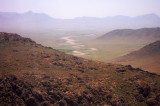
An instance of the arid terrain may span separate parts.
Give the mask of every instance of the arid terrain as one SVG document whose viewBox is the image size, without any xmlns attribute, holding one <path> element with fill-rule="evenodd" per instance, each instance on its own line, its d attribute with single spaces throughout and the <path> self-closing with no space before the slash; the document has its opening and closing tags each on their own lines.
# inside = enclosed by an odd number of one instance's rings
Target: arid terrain
<svg viewBox="0 0 160 106">
<path fill-rule="evenodd" d="M 0 0 L 0 106 L 160 106 L 160 10 L 160 0 Z"/>
</svg>

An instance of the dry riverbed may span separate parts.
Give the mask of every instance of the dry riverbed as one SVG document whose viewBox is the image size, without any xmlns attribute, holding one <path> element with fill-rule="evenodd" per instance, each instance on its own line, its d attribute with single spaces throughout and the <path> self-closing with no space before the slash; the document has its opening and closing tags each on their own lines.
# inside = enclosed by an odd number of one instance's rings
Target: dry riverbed
<svg viewBox="0 0 160 106">
<path fill-rule="evenodd" d="M 76 49 L 72 51 L 73 55 L 82 55 L 80 56 L 85 55 L 89 55 L 85 52 L 90 51 L 94 52 L 98 50 L 97 49 L 92 47 L 91 48 L 87 48 L 89 49 L 85 51 L 83 50 L 84 51 L 80 50 L 75 50 L 78 49 L 82 49 L 87 46 L 85 46 L 85 45 L 77 43 L 76 40 L 75 40 L 70 36 L 66 36 L 68 37 L 62 37 L 61 39 L 65 41 L 65 43 L 69 45 L 74 49 Z"/>
</svg>

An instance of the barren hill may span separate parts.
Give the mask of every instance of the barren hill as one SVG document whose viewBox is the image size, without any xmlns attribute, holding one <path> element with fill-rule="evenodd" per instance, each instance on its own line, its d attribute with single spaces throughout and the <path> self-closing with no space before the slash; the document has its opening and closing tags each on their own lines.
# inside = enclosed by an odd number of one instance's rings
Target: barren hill
<svg viewBox="0 0 160 106">
<path fill-rule="evenodd" d="M 101 40 L 106 41 L 106 42 L 111 40 L 112 41 L 121 41 L 126 42 L 131 41 L 135 42 L 136 40 L 136 42 L 141 41 L 146 41 L 146 42 L 150 41 L 154 41 L 160 39 L 160 28 L 144 28 L 140 29 L 134 29 L 136 30 L 130 29 L 120 29 L 111 31 L 97 38 L 97 40 Z"/>
<path fill-rule="evenodd" d="M 125 64 L 129 64 L 133 65 L 137 67 L 139 67 L 152 72 L 160 73 L 160 41 L 157 41 L 152 43 L 148 45 L 147 45 L 140 49 L 136 51 L 130 53 L 124 56 L 118 58 L 114 60 L 114 61 Z"/>
</svg>

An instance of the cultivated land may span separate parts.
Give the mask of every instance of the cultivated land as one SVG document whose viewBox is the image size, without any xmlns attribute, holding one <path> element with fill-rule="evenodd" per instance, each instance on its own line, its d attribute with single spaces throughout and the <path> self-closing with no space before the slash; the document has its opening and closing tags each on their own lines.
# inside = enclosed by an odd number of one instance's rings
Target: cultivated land
<svg viewBox="0 0 160 106">
<path fill-rule="evenodd" d="M 24 38 L 16 34 L 6 33 L 0 33 L 0 85 L 0 101 L 1 105 L 25 105 L 29 106 L 34 105 L 34 106 L 39 105 L 151 105 L 160 105 L 160 76 L 155 74 L 144 71 L 138 68 L 134 68 L 129 65 L 123 66 L 125 65 L 112 64 L 89 60 L 88 60 L 61 52 L 56 50 L 49 47 L 45 47 L 35 42 L 28 38 Z"/>
</svg>

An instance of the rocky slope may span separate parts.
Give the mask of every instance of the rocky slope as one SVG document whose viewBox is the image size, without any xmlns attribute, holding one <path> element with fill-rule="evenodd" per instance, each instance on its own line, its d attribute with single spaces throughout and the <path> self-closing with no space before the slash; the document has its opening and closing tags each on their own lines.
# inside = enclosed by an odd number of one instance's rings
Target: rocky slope
<svg viewBox="0 0 160 106">
<path fill-rule="evenodd" d="M 33 105 L 36 106 L 43 105 L 41 106 L 58 105 L 110 105 L 160 105 L 160 76 L 155 74 L 144 71 L 138 68 L 134 68 L 129 65 L 125 66 L 116 64 L 108 64 L 96 61 L 87 60 L 60 52 L 51 48 L 40 45 L 30 39 L 21 37 L 18 34 L 0 33 L 0 97 L 0 101 L 1 105 L 25 105 L 29 106 Z"/>
</svg>

